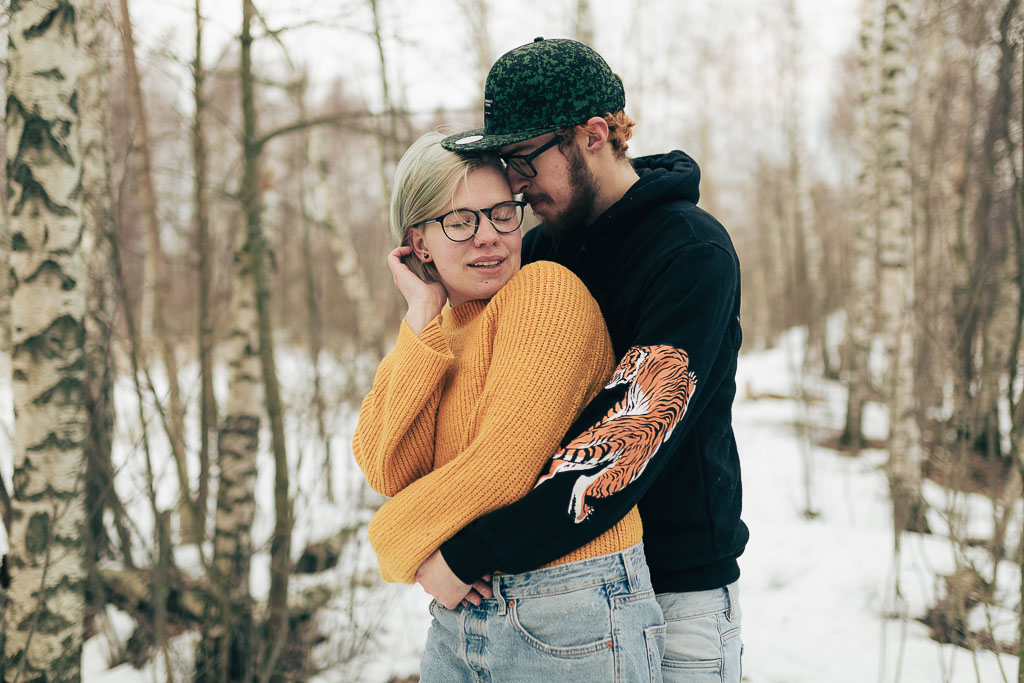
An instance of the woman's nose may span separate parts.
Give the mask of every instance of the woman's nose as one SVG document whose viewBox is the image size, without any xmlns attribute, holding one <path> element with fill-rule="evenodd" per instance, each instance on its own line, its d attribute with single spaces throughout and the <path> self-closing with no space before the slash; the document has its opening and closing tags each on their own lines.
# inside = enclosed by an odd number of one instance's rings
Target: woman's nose
<svg viewBox="0 0 1024 683">
<path fill-rule="evenodd" d="M 474 236 L 476 244 L 481 245 L 495 243 L 498 241 L 500 235 L 495 228 L 489 217 L 481 214 L 478 228 Z"/>
</svg>

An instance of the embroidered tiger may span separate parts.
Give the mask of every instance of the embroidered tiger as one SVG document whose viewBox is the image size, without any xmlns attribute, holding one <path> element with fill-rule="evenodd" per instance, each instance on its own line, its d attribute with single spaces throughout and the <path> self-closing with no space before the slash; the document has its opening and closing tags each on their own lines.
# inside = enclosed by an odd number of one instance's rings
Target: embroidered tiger
<svg viewBox="0 0 1024 683">
<path fill-rule="evenodd" d="M 689 371 L 689 359 L 685 351 L 667 345 L 631 347 L 621 360 L 605 390 L 623 384 L 629 385 L 625 396 L 613 406 L 599 422 L 582 433 L 554 455 L 549 471 L 538 479 L 536 487 L 560 473 L 576 470 L 593 473 L 579 475 L 573 488 L 568 512 L 578 524 L 593 513 L 585 498 L 605 498 L 622 489 L 641 475 L 650 459 L 669 436 L 684 414 L 697 382 L 695 374 Z"/>
</svg>

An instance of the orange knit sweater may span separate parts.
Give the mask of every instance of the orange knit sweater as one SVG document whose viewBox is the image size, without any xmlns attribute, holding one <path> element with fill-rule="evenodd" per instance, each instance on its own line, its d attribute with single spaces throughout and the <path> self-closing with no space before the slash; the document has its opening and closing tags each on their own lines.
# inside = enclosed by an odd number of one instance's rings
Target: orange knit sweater
<svg viewBox="0 0 1024 683">
<path fill-rule="evenodd" d="M 391 497 L 374 516 L 368 529 L 385 581 L 412 583 L 419 565 L 445 541 L 474 519 L 517 500 L 532 488 L 574 420 L 612 374 L 615 359 L 599 308 L 584 286 L 570 271 L 550 261 L 526 265 L 490 301 L 472 301 L 443 311 L 417 337 L 403 320 L 395 348 L 385 357 L 376 374 L 373 389 L 363 401 L 352 449 L 372 488 Z M 638 543 L 643 535 L 639 515 L 635 507 L 619 523 L 593 541 L 551 564 L 559 564 L 618 551 Z"/>
</svg>

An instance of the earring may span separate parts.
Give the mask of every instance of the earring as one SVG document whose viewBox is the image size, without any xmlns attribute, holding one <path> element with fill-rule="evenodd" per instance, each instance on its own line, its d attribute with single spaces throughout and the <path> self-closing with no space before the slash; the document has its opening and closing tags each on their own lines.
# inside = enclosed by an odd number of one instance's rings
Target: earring
<svg viewBox="0 0 1024 683">
<path fill-rule="evenodd" d="M 430 255 L 428 252 L 424 252 L 423 257 L 425 261 L 430 259 Z"/>
</svg>

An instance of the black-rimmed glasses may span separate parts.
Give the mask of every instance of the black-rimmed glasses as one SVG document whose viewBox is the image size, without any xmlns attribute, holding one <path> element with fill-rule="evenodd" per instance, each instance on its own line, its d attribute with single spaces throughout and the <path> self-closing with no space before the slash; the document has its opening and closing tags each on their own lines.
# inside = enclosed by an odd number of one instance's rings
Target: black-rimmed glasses
<svg viewBox="0 0 1024 683">
<path fill-rule="evenodd" d="M 474 237 L 479 227 L 480 219 L 480 213 L 486 215 L 496 232 L 504 234 L 516 231 L 521 225 L 523 221 L 526 202 L 514 200 L 499 203 L 491 207 L 477 210 L 465 208 L 455 209 L 436 218 L 423 221 L 423 225 L 433 222 L 439 222 L 447 239 L 456 242 L 464 242 Z"/>
<path fill-rule="evenodd" d="M 531 178 L 537 176 L 537 171 L 532 163 L 535 158 L 550 148 L 559 143 L 560 139 L 557 135 L 550 140 L 528 154 L 522 155 L 518 154 L 506 155 L 498 154 L 505 164 L 521 176 Z"/>
</svg>

